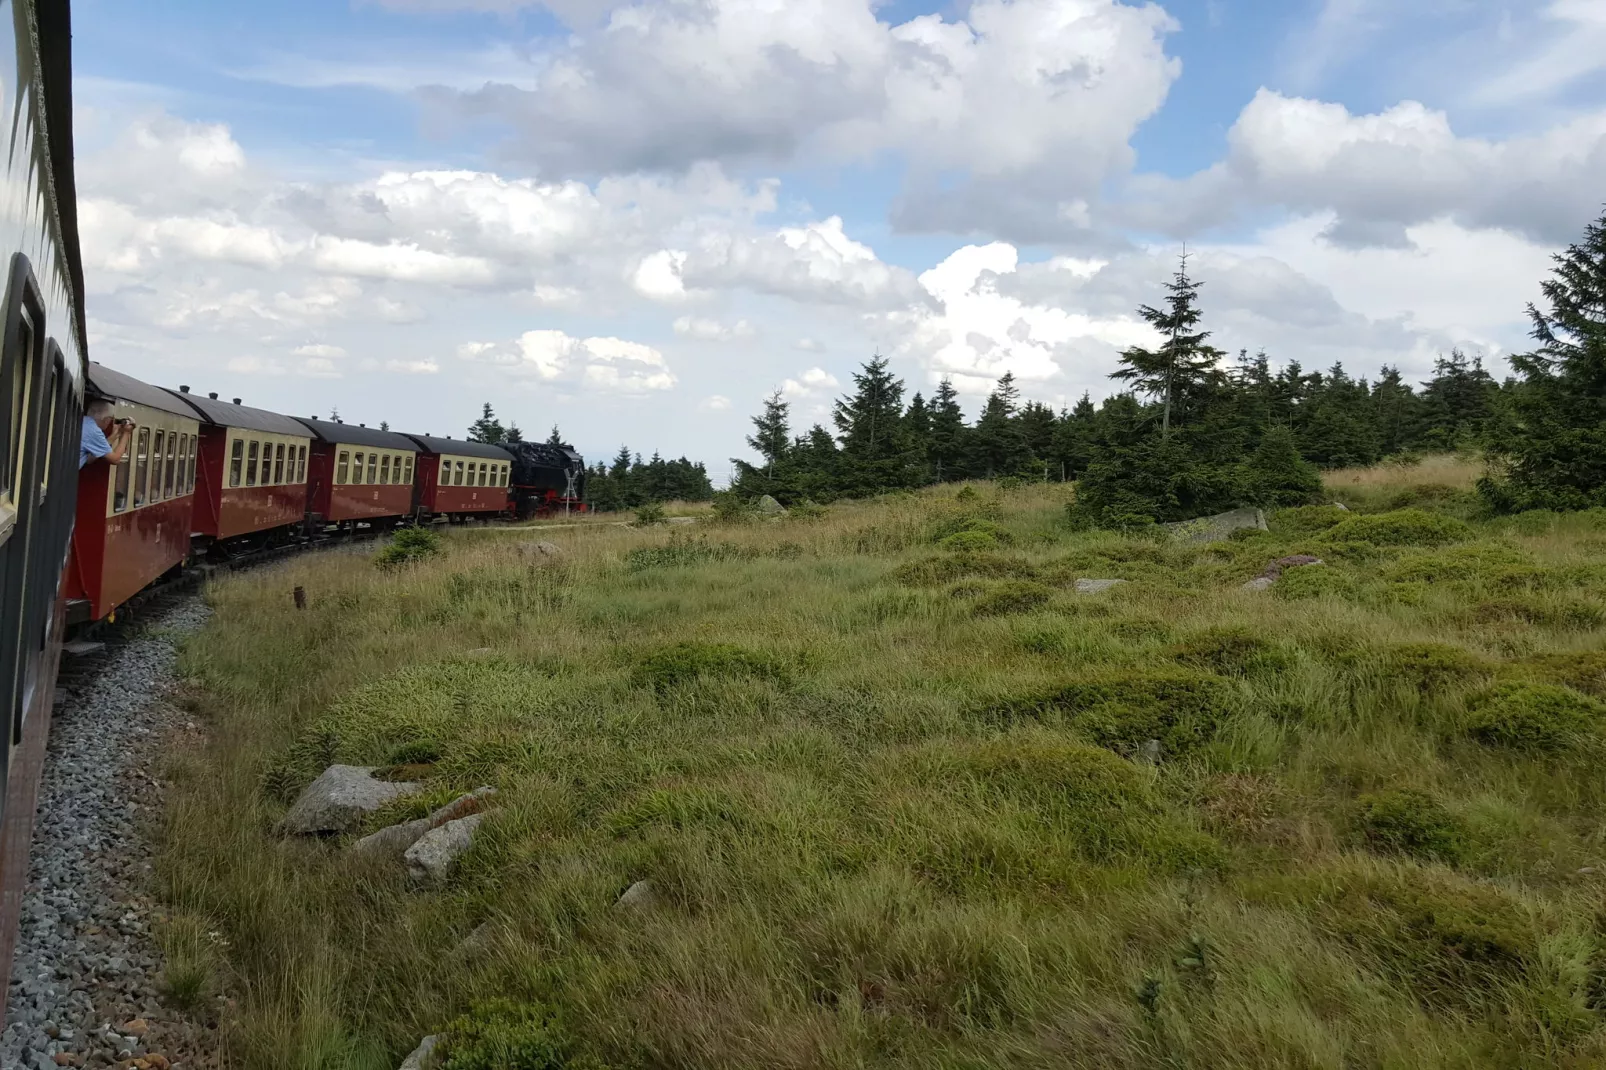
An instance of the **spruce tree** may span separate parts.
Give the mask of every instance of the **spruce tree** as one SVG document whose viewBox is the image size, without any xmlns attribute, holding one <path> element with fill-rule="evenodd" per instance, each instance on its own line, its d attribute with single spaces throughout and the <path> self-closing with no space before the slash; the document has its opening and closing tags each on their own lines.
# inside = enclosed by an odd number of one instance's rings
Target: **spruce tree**
<svg viewBox="0 0 1606 1070">
<path fill-rule="evenodd" d="M 950 378 L 944 377 L 939 384 L 929 407 L 930 415 L 929 443 L 927 449 L 927 456 L 934 469 L 934 476 L 938 481 L 963 479 L 966 474 L 962 463 L 967 450 L 967 429 L 957 393 Z"/>
<path fill-rule="evenodd" d="M 1541 287 L 1545 307 L 1528 307 L 1536 350 L 1510 359 L 1520 379 L 1511 396 L 1510 410 L 1490 446 L 1504 468 L 1504 478 L 1485 480 L 1480 489 L 1494 506 L 1507 510 L 1537 508 L 1568 509 L 1606 506 L 1606 215 L 1586 229 L 1584 240 L 1556 256 L 1552 275 Z"/>
<path fill-rule="evenodd" d="M 516 423 L 510 423 L 507 428 L 503 440 L 504 444 L 515 444 L 522 443 L 524 440 L 522 433 Z"/>
<path fill-rule="evenodd" d="M 776 465 L 784 463 L 790 444 L 789 415 L 789 403 L 785 401 L 781 392 L 777 390 L 765 399 L 763 415 L 753 418 L 755 434 L 748 436 L 746 440 L 749 446 L 764 458 L 768 473 L 772 474 Z"/>
<path fill-rule="evenodd" d="M 1071 480 L 1078 478 L 1090 462 L 1095 437 L 1097 433 L 1097 411 L 1087 391 L 1072 409 L 1062 415 L 1056 426 L 1051 458 L 1060 468 L 1062 479 Z"/>
<path fill-rule="evenodd" d="M 1310 504 L 1318 499 L 1322 491 L 1322 480 L 1316 466 L 1302 457 L 1293 434 L 1288 428 L 1273 426 L 1265 430 L 1255 451 L 1245 462 L 1242 483 L 1245 501 L 1267 507 L 1289 507 Z"/>
<path fill-rule="evenodd" d="M 565 447 L 568 445 L 563 440 L 558 426 L 554 424 L 547 440 L 546 444 L 553 447 Z"/>
<path fill-rule="evenodd" d="M 982 412 L 970 436 L 971 467 L 973 472 L 989 478 L 1020 474 L 1028 465 L 1031 459 L 1019 419 L 1019 392 L 1012 373 L 1006 372 L 999 380 L 984 404 Z"/>
<path fill-rule="evenodd" d="M 1169 436 L 1174 422 L 1182 417 L 1200 390 L 1208 373 L 1215 367 L 1224 353 L 1206 343 L 1211 333 L 1200 329 L 1202 314 L 1198 305 L 1200 284 L 1187 275 L 1188 254 L 1184 251 L 1172 281 L 1166 285 L 1168 296 L 1164 310 L 1145 305 L 1137 311 L 1165 339 L 1156 351 L 1132 346 L 1120 358 L 1121 368 L 1110 376 L 1131 383 L 1139 392 L 1158 399 L 1162 407 L 1161 418 L 1162 436 Z"/>
<path fill-rule="evenodd" d="M 896 488 L 916 486 L 922 481 L 921 457 L 904 424 L 902 399 L 904 384 L 890 373 L 887 360 L 877 354 L 853 374 L 854 392 L 836 401 L 833 414 L 840 444 L 838 469 L 842 494 L 860 496 Z"/>
<path fill-rule="evenodd" d="M 1492 376 L 1484 369 L 1481 358 L 1469 358 L 1459 350 L 1452 350 L 1450 356 L 1435 359 L 1435 375 L 1426 385 L 1421 395 L 1422 422 L 1418 433 L 1421 444 L 1430 449 L 1449 450 L 1481 445 L 1489 423 L 1496 411 L 1499 388 Z"/>
<path fill-rule="evenodd" d="M 487 401 L 483 406 L 482 415 L 468 428 L 468 437 L 470 441 L 492 444 L 498 444 L 504 441 L 507 433 L 500 422 L 495 418 L 491 404 Z"/>
</svg>

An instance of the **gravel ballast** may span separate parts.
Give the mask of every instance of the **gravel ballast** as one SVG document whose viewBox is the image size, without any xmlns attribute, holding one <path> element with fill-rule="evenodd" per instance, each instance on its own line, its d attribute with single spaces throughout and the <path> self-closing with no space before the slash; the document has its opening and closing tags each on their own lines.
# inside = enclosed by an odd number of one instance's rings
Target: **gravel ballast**
<svg viewBox="0 0 1606 1070">
<path fill-rule="evenodd" d="M 0 1035 L 0 1067 L 51 1070 L 59 1066 L 113 1066 L 139 1060 L 147 1067 L 198 1068 L 203 1062 L 178 1057 L 189 1027 L 162 1005 L 159 993 L 161 962 L 154 935 L 147 826 L 162 804 L 160 746 L 169 733 L 195 727 L 169 700 L 177 638 L 202 626 L 208 612 L 199 598 L 190 594 L 145 618 L 140 628 L 113 637 L 67 683 L 55 709 L 35 821 L 29 873 L 8 994 L 5 1029 Z"/>
</svg>

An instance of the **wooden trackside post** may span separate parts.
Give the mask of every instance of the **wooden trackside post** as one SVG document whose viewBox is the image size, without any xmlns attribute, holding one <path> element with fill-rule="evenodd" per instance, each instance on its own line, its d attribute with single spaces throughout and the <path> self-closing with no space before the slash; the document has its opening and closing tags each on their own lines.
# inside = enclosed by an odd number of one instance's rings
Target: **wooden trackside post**
<svg viewBox="0 0 1606 1070">
<path fill-rule="evenodd" d="M 294 587 L 293 595 L 295 606 L 298 610 L 304 610 L 306 607 L 306 595 L 304 587 L 298 585 Z"/>
</svg>

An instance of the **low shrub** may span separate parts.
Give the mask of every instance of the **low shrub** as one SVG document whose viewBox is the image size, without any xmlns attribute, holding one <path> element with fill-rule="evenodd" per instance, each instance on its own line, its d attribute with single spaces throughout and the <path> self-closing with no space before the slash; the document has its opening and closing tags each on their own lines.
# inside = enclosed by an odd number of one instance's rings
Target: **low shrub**
<svg viewBox="0 0 1606 1070">
<path fill-rule="evenodd" d="M 1337 935 L 1370 951 L 1384 971 L 1394 976 L 1427 1005 L 1477 1005 L 1485 994 L 1519 977 L 1528 965 L 1537 963 L 1539 953 L 1535 930 L 1520 902 L 1495 886 L 1469 882 L 1444 871 L 1413 870 L 1328 874 L 1321 895 L 1323 922 Z"/>
<path fill-rule="evenodd" d="M 1272 588 L 1274 594 L 1283 599 L 1307 599 L 1327 597 L 1348 597 L 1354 594 L 1355 584 L 1349 575 L 1331 566 L 1323 565 L 1310 565 L 1285 570 Z"/>
<path fill-rule="evenodd" d="M 1411 788 L 1365 795 L 1360 798 L 1359 826 L 1368 844 L 1374 848 L 1452 864 L 1460 859 L 1466 847 L 1466 829 L 1462 822 L 1431 795 Z"/>
<path fill-rule="evenodd" d="M 724 541 L 712 541 L 706 536 L 674 535 L 665 545 L 633 548 L 625 556 L 626 571 L 636 572 L 657 568 L 686 567 L 721 561 L 750 558 L 756 556 L 752 550 Z"/>
<path fill-rule="evenodd" d="M 1276 510 L 1267 516 L 1269 532 L 1274 535 L 1287 536 L 1310 535 L 1331 529 L 1355 515 L 1335 505 L 1310 505 Z M 1240 529 L 1251 533 L 1257 529 Z"/>
<path fill-rule="evenodd" d="M 965 530 L 946 536 L 939 540 L 937 545 L 941 548 L 949 551 L 966 553 L 987 551 L 999 548 L 999 540 L 990 532 L 978 530 Z"/>
<path fill-rule="evenodd" d="M 496 1000 L 475 1006 L 469 1013 L 451 1022 L 444 1031 L 438 1064 L 442 1070 L 606 1070 L 603 1063 L 578 1053 L 551 1011 L 538 1005 L 521 1005 L 505 1000 Z"/>
<path fill-rule="evenodd" d="M 388 570 L 394 569 L 440 555 L 444 549 L 442 537 L 431 529 L 410 526 L 397 531 L 373 559 L 376 566 Z"/>
<path fill-rule="evenodd" d="M 1167 648 L 1166 655 L 1180 663 L 1223 675 L 1245 676 L 1285 669 L 1291 664 L 1291 658 L 1283 648 L 1243 626 L 1223 626 L 1202 631 Z"/>
<path fill-rule="evenodd" d="M 788 520 L 805 521 L 814 521 L 821 520 L 829 515 L 829 511 L 825 506 L 808 499 L 804 499 L 790 506 L 786 515 Z"/>
<path fill-rule="evenodd" d="M 1026 580 L 1015 580 L 1002 583 L 984 592 L 973 607 L 973 613 L 980 616 L 1001 615 L 1028 612 L 1047 604 L 1053 596 L 1053 590 L 1042 583 Z"/>
<path fill-rule="evenodd" d="M 1477 696 L 1470 702 L 1466 730 L 1471 737 L 1487 745 L 1532 752 L 1556 752 L 1573 747 L 1594 734 L 1606 714 L 1606 704 L 1569 688 L 1550 684 L 1517 681 L 1499 685 Z"/>
<path fill-rule="evenodd" d="M 1126 859 L 1156 862 L 1171 868 L 1211 866 L 1219 859 L 1216 841 L 1176 820 L 1136 765 L 1105 750 L 1047 732 L 1027 730 L 980 742 L 951 742 L 919 748 L 905 756 L 897 780 L 915 782 L 935 797 L 920 817 L 933 841 L 925 850 L 938 856 L 928 863 L 952 876 L 979 871 L 990 874 L 986 887 L 996 888 L 998 863 L 1008 870 L 1033 870 L 1036 859 L 1015 857 L 1014 850 L 1033 845 L 1011 834 L 1024 814 L 1053 830 L 1052 837 L 1035 845 L 1043 856 L 1064 849 L 1091 861 L 1108 863 Z"/>
<path fill-rule="evenodd" d="M 1464 648 L 1445 643 L 1416 642 L 1395 645 L 1384 651 L 1381 658 L 1383 671 L 1389 679 L 1410 683 L 1425 694 L 1435 692 L 1448 685 L 1466 682 L 1486 675 L 1492 670 L 1487 661 Z"/>
<path fill-rule="evenodd" d="M 390 751 L 386 761 L 386 765 L 397 766 L 427 764 L 436 762 L 441 758 L 442 752 L 438 742 L 428 739 L 417 739 L 397 746 Z"/>
<path fill-rule="evenodd" d="M 1526 663 L 1526 667 L 1541 676 L 1598 699 L 1606 700 L 1606 650 L 1545 655 Z"/>
<path fill-rule="evenodd" d="M 1474 623 L 1493 624 L 1513 622 L 1559 629 L 1593 630 L 1606 624 L 1606 608 L 1589 599 L 1533 595 L 1525 596 L 1512 596 L 1485 600 L 1473 606 L 1467 615 Z"/>
<path fill-rule="evenodd" d="M 982 552 L 929 557 L 907 562 L 893 570 L 891 578 L 906 586 L 925 587 L 946 585 L 967 577 L 1008 578 L 1027 580 L 1039 578 L 1039 570 L 1025 559 Z"/>
<path fill-rule="evenodd" d="M 1177 668 L 1149 670 L 1104 670 L 1067 685 L 1000 700 L 983 707 L 980 714 L 993 720 L 1042 719 L 1063 718 L 1093 742 L 1123 754 L 1135 754 L 1148 740 L 1159 739 L 1165 754 L 1180 754 L 1193 750 L 1213 738 L 1220 724 L 1230 712 L 1232 684 L 1215 674 Z"/>
<path fill-rule="evenodd" d="M 1474 531 L 1465 523 L 1450 517 L 1417 509 L 1402 509 L 1385 513 L 1353 516 L 1327 530 L 1324 540 L 1336 542 L 1358 542 L 1378 546 L 1439 546 L 1471 539 Z"/>
<path fill-rule="evenodd" d="M 1383 570 L 1382 576 L 1391 582 L 1403 583 L 1412 582 L 1436 583 L 1483 580 L 1500 575 L 1507 569 L 1527 565 L 1530 558 L 1519 550 L 1500 542 L 1480 542 L 1475 544 L 1456 546 L 1441 551 L 1408 555 Z"/>
<path fill-rule="evenodd" d="M 939 545 L 948 545 L 950 540 L 958 536 L 985 536 L 992 541 L 988 544 L 975 546 L 974 549 L 985 549 L 1008 544 L 1012 541 L 1010 534 L 997 523 L 974 513 L 960 513 L 940 519 L 933 526 L 930 539 Z M 967 548 L 961 544 L 950 547 L 957 549 Z"/>
<path fill-rule="evenodd" d="M 635 514 L 634 527 L 649 527 L 667 523 L 668 517 L 662 505 L 657 503 L 648 503 L 637 509 Z"/>
<path fill-rule="evenodd" d="M 769 654 L 726 643 L 683 642 L 651 652 L 641 659 L 632 674 L 632 681 L 638 686 L 649 687 L 660 693 L 699 679 L 752 677 L 783 683 L 790 678 L 789 669 L 781 660 Z"/>
<path fill-rule="evenodd" d="M 727 524 L 746 524 L 755 521 L 758 517 L 757 498 L 745 498 L 733 491 L 718 491 L 712 497 L 712 516 L 715 521 Z"/>
</svg>

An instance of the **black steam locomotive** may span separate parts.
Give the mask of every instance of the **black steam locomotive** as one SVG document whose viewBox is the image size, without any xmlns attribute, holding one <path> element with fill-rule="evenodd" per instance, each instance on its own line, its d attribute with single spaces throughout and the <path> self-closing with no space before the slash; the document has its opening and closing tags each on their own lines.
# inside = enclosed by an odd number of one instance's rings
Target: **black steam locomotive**
<svg viewBox="0 0 1606 1070">
<path fill-rule="evenodd" d="M 505 443 L 501 447 L 513 454 L 510 506 L 519 519 L 585 512 L 584 498 L 587 473 L 583 458 L 571 446 L 529 442 Z"/>
</svg>

